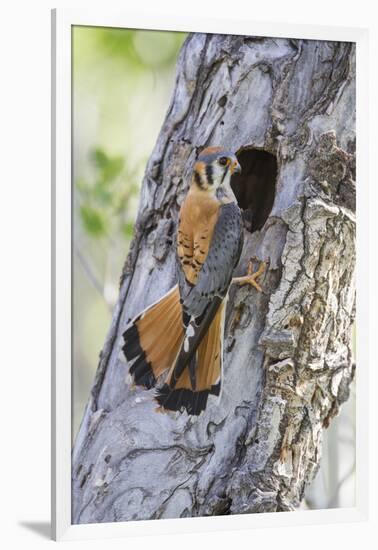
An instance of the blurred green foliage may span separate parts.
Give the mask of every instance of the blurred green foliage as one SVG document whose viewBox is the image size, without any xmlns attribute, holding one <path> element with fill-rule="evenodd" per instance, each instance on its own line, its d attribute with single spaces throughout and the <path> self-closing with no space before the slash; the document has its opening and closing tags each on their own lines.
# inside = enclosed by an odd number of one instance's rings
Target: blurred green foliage
<svg viewBox="0 0 378 550">
<path fill-rule="evenodd" d="M 186 36 L 186 33 L 174 32 L 96 27 L 75 26 L 73 30 L 74 48 L 74 61 L 75 65 L 94 62 L 98 53 L 107 56 L 111 63 L 120 61 L 125 66 L 132 66 L 134 70 L 158 69 L 164 66 L 169 67 L 176 62 L 178 52 Z"/>
<path fill-rule="evenodd" d="M 111 311 L 118 297 L 119 279 L 131 240 L 138 206 L 139 192 L 146 164 L 154 146 L 168 107 L 175 80 L 175 65 L 179 50 L 186 35 L 181 33 L 95 27 L 73 26 L 72 31 L 72 57 L 73 61 L 72 88 L 73 110 L 73 188 L 74 240 L 73 313 L 73 434 L 77 431 L 88 396 L 98 362 L 98 356 L 111 320 Z"/>
<path fill-rule="evenodd" d="M 73 81 L 75 158 L 74 171 L 77 215 L 83 231 L 92 239 L 108 238 L 114 241 L 119 238 L 130 242 L 137 206 L 137 199 L 145 165 L 150 154 L 165 112 L 174 80 L 174 68 L 179 50 L 186 35 L 181 33 L 95 27 L 74 26 L 72 34 L 73 46 Z"/>
<path fill-rule="evenodd" d="M 95 148 L 90 154 L 90 161 L 94 167 L 92 181 L 78 179 L 76 183 L 80 217 L 83 227 L 89 236 L 94 238 L 107 237 L 113 238 L 122 237 L 131 238 L 133 225 L 127 218 L 129 199 L 138 193 L 138 186 L 135 181 L 135 176 L 127 171 L 125 159 L 119 155 L 109 156 L 103 149 Z"/>
<path fill-rule="evenodd" d="M 184 33 L 169 32 L 134 30 L 114 29 L 102 33 L 99 38 L 110 55 L 119 56 L 124 60 L 126 59 L 136 67 L 147 68 L 151 67 L 156 68 L 164 65 L 168 66 L 176 61 L 178 49 L 181 45 L 185 37 Z"/>
</svg>

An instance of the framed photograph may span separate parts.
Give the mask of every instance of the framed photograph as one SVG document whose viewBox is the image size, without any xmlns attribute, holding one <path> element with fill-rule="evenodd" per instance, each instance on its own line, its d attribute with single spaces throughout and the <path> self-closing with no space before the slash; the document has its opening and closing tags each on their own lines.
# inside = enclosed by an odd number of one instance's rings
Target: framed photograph
<svg viewBox="0 0 378 550">
<path fill-rule="evenodd" d="M 362 520 L 367 514 L 368 466 L 367 462 L 368 298 L 363 266 L 368 264 L 367 91 L 367 31 L 360 29 L 195 19 L 172 19 L 106 12 L 54 11 L 52 15 L 53 161 L 53 466 L 52 497 L 54 538 L 62 540 L 154 533 L 198 531 Z"/>
</svg>

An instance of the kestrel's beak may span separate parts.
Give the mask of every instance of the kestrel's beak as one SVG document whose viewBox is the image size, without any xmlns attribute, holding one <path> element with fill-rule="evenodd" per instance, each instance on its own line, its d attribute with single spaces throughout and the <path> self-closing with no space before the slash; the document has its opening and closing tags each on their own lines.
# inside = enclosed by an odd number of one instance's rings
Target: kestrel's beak
<svg viewBox="0 0 378 550">
<path fill-rule="evenodd" d="M 232 164 L 231 169 L 231 173 L 234 174 L 240 174 L 242 170 L 240 165 L 238 161 L 236 161 Z"/>
</svg>

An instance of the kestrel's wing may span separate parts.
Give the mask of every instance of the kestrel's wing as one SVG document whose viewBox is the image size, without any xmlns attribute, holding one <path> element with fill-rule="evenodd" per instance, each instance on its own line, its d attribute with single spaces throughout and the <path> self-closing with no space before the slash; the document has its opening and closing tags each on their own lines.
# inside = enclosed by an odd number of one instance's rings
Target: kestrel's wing
<svg viewBox="0 0 378 550">
<path fill-rule="evenodd" d="M 189 316 L 197 319 L 206 314 L 214 298 L 219 297 L 222 301 L 225 296 L 232 278 L 233 271 L 240 258 L 243 242 L 242 218 L 239 207 L 234 203 L 228 203 L 221 206 L 219 210 L 219 215 L 213 231 L 211 240 L 207 249 L 207 254 L 199 270 L 196 282 L 192 284 L 187 278 L 184 271 L 179 266 L 178 273 L 179 289 L 184 312 Z"/>
<path fill-rule="evenodd" d="M 219 216 L 214 229 L 206 258 L 199 271 L 196 283 L 192 285 L 187 280 L 183 271 L 179 269 L 179 290 L 183 308 L 184 322 L 186 329 L 186 336 L 176 365 L 178 368 L 182 360 L 186 365 L 193 355 L 216 314 L 219 307 L 226 295 L 232 278 L 233 271 L 240 258 L 243 241 L 242 219 L 239 207 L 234 202 L 220 206 Z"/>
</svg>

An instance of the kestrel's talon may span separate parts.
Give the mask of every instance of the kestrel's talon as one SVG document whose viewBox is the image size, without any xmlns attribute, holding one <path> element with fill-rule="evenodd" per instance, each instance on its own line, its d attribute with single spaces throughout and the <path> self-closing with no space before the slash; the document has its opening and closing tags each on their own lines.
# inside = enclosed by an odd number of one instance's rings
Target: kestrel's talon
<svg viewBox="0 0 378 550">
<path fill-rule="evenodd" d="M 255 288 L 258 292 L 263 292 L 262 287 L 257 283 L 256 279 L 264 273 L 266 269 L 266 262 L 261 262 L 257 271 L 253 273 L 253 265 L 251 260 L 248 265 L 247 271 L 247 275 L 242 277 L 237 277 L 232 279 L 232 282 L 240 284 L 240 285 L 249 284 Z"/>
</svg>

